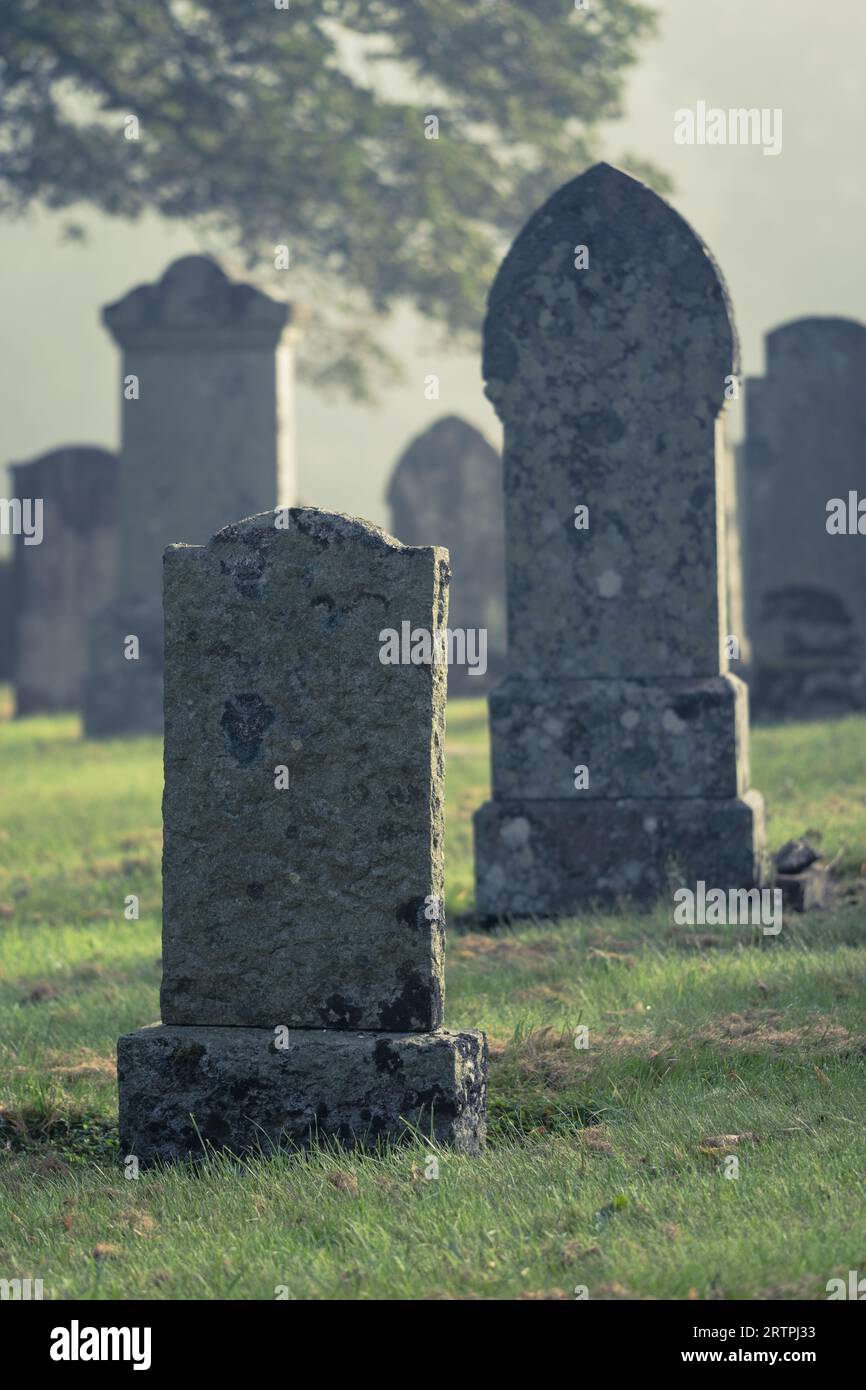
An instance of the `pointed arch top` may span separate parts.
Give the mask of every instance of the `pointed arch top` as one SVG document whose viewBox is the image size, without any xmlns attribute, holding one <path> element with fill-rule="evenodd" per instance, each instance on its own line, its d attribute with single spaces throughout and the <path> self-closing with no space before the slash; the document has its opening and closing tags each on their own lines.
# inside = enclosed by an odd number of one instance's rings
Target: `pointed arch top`
<svg viewBox="0 0 866 1390">
<path fill-rule="evenodd" d="M 731 303 L 721 273 L 704 245 L 686 221 L 645 184 L 607 163 L 599 163 L 561 187 L 532 215 L 507 254 L 491 287 L 484 329 L 483 369 L 488 396 L 506 425 L 526 418 L 536 396 L 544 418 L 609 410 L 617 419 L 609 428 L 628 428 L 624 413 L 640 418 L 673 409 L 715 417 L 724 403 L 726 379 L 740 369 Z M 583 269 L 576 266 L 580 246 L 585 248 Z"/>
</svg>

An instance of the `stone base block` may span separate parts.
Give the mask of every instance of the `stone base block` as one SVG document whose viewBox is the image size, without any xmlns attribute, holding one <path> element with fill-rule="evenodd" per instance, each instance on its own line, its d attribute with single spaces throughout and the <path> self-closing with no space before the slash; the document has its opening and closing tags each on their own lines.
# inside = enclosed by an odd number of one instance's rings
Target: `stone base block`
<svg viewBox="0 0 866 1390">
<path fill-rule="evenodd" d="M 704 679 L 598 679 L 534 681 L 511 674 L 490 696 L 492 779 L 498 796 L 508 800 L 572 800 L 587 796 L 573 787 L 576 766 L 587 767 L 592 798 L 739 797 L 749 786 L 748 749 L 748 691 L 743 682 L 730 674 Z"/>
<path fill-rule="evenodd" d="M 750 790 L 741 799 L 707 798 L 586 800 L 582 802 L 514 800 L 490 801 L 479 809 L 474 816 L 477 910 L 487 916 L 566 915 L 591 907 L 629 898 L 647 904 L 672 893 L 675 886 L 693 886 L 699 880 L 722 889 L 756 886 L 763 880 L 764 809 L 761 794 Z"/>
<path fill-rule="evenodd" d="M 426 1034 L 241 1028 L 154 1025 L 120 1037 L 118 1044 L 119 1122 L 122 1159 L 135 1154 L 140 1164 L 203 1157 L 209 1147 L 236 1153 L 307 1146 L 313 1136 L 335 1138 L 347 1146 L 370 1148 L 409 1137 L 409 1127 L 465 1153 L 478 1153 L 485 1138 L 487 1047 L 484 1033 L 440 1030 Z"/>
<path fill-rule="evenodd" d="M 163 733 L 163 639 L 161 610 L 140 604 L 119 602 L 96 615 L 91 621 L 88 634 L 88 669 L 85 677 L 83 697 L 85 736 L 91 738 Z M 124 655 L 130 636 L 138 639 L 138 658 L 130 660 Z"/>
</svg>

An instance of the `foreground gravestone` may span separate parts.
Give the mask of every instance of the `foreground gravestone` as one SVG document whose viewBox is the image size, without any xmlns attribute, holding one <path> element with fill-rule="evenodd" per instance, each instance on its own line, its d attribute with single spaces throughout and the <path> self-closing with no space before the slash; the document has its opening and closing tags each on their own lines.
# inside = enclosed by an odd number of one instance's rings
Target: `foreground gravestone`
<svg viewBox="0 0 866 1390">
<path fill-rule="evenodd" d="M 30 462 L 11 466 L 13 496 L 23 503 L 41 504 L 41 537 L 15 534 L 13 545 L 14 585 L 13 649 L 17 715 L 81 709 L 88 624 L 112 595 L 117 573 L 117 457 L 97 447 L 69 446 L 47 453 Z"/>
<path fill-rule="evenodd" d="M 750 700 L 757 717 L 828 717 L 866 706 L 866 502 L 858 516 L 859 503 L 866 498 L 866 325 L 842 318 L 807 318 L 787 324 L 766 335 L 766 376 L 748 380 L 746 392 L 746 430 L 741 483 L 744 499 L 744 559 L 747 618 L 753 649 Z M 843 508 L 827 511 L 832 498 Z M 852 515 L 848 499 L 856 499 Z"/>
<path fill-rule="evenodd" d="M 443 1031 L 443 750 L 446 671 L 442 664 L 382 664 L 380 630 L 406 622 L 434 634 L 447 624 L 447 551 L 405 547 L 367 523 L 310 509 L 294 509 L 228 526 L 203 547 L 173 545 L 165 554 L 165 750 L 162 1026 L 143 1029 L 118 1041 L 122 1151 L 145 1161 L 196 1154 L 208 1143 L 237 1151 L 330 1135 L 362 1146 L 402 1136 L 409 1126 L 471 1152 L 483 1143 L 487 1047 L 482 1033 Z"/>
<path fill-rule="evenodd" d="M 387 492 L 392 533 L 412 545 L 440 544 L 448 549 L 452 568 L 449 616 L 450 628 L 472 635 L 465 649 L 474 659 L 448 668 L 449 692 L 456 695 L 482 694 L 503 674 L 505 643 L 504 519 L 501 458 L 479 431 L 459 417 L 451 416 L 439 420 L 410 444 L 397 463 Z M 483 632 L 483 661 L 478 637 Z"/>
<path fill-rule="evenodd" d="M 119 511 L 120 570 L 116 598 L 92 625 L 84 727 L 89 736 L 162 731 L 162 649 L 161 570 L 163 549 L 180 535 L 201 543 L 234 518 L 288 503 L 295 497 L 292 452 L 290 306 L 228 278 L 215 260 L 193 255 L 172 263 L 158 283 L 139 287 L 103 311 L 104 321 L 122 350 L 123 405 Z"/>
<path fill-rule="evenodd" d="M 594 901 L 656 898 L 674 880 L 748 887 L 759 874 L 763 827 L 762 800 L 748 789 L 748 725 L 746 687 L 727 672 L 721 497 L 717 482 L 717 420 L 734 367 L 735 337 L 719 272 L 687 224 L 646 186 L 603 163 L 561 188 L 531 219 L 512 247 L 492 287 L 485 328 L 484 369 L 488 394 L 504 424 L 508 608 L 508 676 L 490 698 L 493 797 L 475 817 L 477 904 L 482 914 L 566 913 Z"/>
</svg>

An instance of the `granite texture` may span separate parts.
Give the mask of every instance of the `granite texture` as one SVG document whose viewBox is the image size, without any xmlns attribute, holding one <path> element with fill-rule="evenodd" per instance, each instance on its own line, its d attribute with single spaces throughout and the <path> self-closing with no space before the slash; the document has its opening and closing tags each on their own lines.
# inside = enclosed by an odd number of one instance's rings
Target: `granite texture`
<svg viewBox="0 0 866 1390">
<path fill-rule="evenodd" d="M 118 1042 L 121 1157 L 135 1155 L 143 1166 L 158 1160 L 202 1158 L 209 1149 L 271 1152 L 277 1147 L 306 1146 L 313 1137 L 336 1139 L 345 1145 L 371 1148 L 410 1137 L 408 1126 L 462 1152 L 477 1153 L 484 1143 L 487 1051 L 483 1033 L 438 1031 L 424 1034 L 299 1030 L 288 1033 L 285 1047 L 277 1046 L 274 1033 L 265 1029 L 155 1026 L 122 1036 Z"/>
<path fill-rule="evenodd" d="M 475 816 L 477 906 L 483 915 L 570 914 L 589 904 L 629 897 L 648 902 L 668 889 L 673 871 L 717 885 L 752 886 L 762 873 L 763 813 L 759 795 L 749 791 L 747 690 L 728 671 L 727 563 L 737 555 L 725 537 L 725 517 L 736 513 L 721 417 L 730 380 L 738 371 L 736 338 L 728 297 L 718 269 L 690 227 L 651 190 L 620 171 L 600 163 L 556 192 L 531 218 L 513 244 L 492 286 L 483 336 L 486 391 L 503 423 L 509 675 L 491 695 L 492 799 Z M 589 267 L 575 267 L 576 247 L 588 246 Z M 587 768 L 589 784 L 575 787 L 575 768 Z"/>
<path fill-rule="evenodd" d="M 649 188 L 602 163 L 559 189 L 529 221 L 512 246 L 492 286 L 485 325 L 483 366 L 487 394 L 504 424 L 509 666 L 529 678 L 704 677 L 719 674 L 723 623 L 717 540 L 716 419 L 724 404 L 725 377 L 737 369 L 735 336 L 728 299 L 718 269 L 687 223 Z M 590 270 L 574 269 L 574 245 L 590 246 Z M 589 506 L 589 529 L 575 531 L 574 506 Z"/>
<path fill-rule="evenodd" d="M 407 621 L 434 633 L 447 624 L 448 555 L 440 549 L 406 547 L 373 526 L 341 515 L 293 508 L 288 529 L 277 529 L 272 512 L 226 528 L 205 547 L 172 546 L 165 555 L 164 970 L 161 1017 L 165 1023 L 406 1031 L 435 1029 L 443 1018 L 443 747 L 446 676 L 444 665 L 385 665 L 380 660 L 380 631 Z M 275 787 L 275 768 L 288 768 L 288 789 Z"/>
<path fill-rule="evenodd" d="M 863 442 L 866 437 L 866 325 L 851 319 L 810 317 L 785 324 L 766 336 L 766 376 L 746 381 L 746 433 L 742 462 L 744 579 L 753 656 L 750 686 L 752 708 L 758 718 L 828 718 L 866 707 L 866 536 L 859 534 L 830 535 L 826 529 L 828 500 L 866 494 Z"/>
<path fill-rule="evenodd" d="M 701 879 L 714 888 L 748 888 L 763 880 L 764 811 L 762 798 L 752 790 L 739 799 L 695 798 L 598 800 L 577 802 L 546 800 L 499 800 L 487 803 L 474 814 L 477 912 L 488 916 L 572 915 L 591 906 L 610 906 L 628 899 L 649 906 L 679 886 L 693 887 Z"/>
<path fill-rule="evenodd" d="M 734 676 L 689 681 L 605 680 L 528 682 L 510 675 L 489 698 L 493 781 L 498 796 L 560 799 L 646 797 L 737 797 L 748 789 L 748 714 L 746 686 Z M 574 771 L 579 764 L 589 768 L 589 788 L 576 791 Z"/>
</svg>

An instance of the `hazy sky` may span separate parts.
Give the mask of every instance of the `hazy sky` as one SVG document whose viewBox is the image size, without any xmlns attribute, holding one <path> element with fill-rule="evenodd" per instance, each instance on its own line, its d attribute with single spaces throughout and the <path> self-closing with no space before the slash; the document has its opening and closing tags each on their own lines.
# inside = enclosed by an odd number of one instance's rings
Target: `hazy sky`
<svg viewBox="0 0 866 1390">
<path fill-rule="evenodd" d="M 614 162 L 627 150 L 667 170 L 677 186 L 673 201 L 709 246 L 725 274 L 734 302 L 747 374 L 762 370 L 764 333 L 782 321 L 806 314 L 839 314 L 866 319 L 866 194 L 864 182 L 866 3 L 857 0 L 659 0 L 660 37 L 645 47 L 627 88 L 627 118 L 606 132 L 606 155 Z M 64 443 L 118 446 L 119 369 L 117 352 L 99 321 L 99 309 L 137 284 L 158 278 L 171 259 L 202 247 L 184 227 L 155 220 L 130 225 L 72 209 L 61 217 L 40 214 L 0 227 L 3 318 L 0 372 L 1 460 L 20 461 Z M 406 380 L 372 409 L 323 400 L 304 388 L 298 390 L 297 448 L 303 501 L 387 522 L 383 494 L 392 465 L 412 436 L 444 413 L 461 413 L 498 441 L 497 421 L 483 396 L 478 357 L 444 354 L 423 321 L 407 313 L 393 326 L 392 343 L 407 365 Z M 775 159 L 755 147 L 675 145 L 673 112 L 701 101 L 720 107 L 782 108 L 783 145 Z M 84 247 L 59 241 L 61 224 L 73 219 L 87 225 L 91 238 Z M 434 371 L 441 379 L 439 402 L 424 400 L 424 377 Z M 563 183 L 578 170 L 562 168 Z"/>
</svg>

